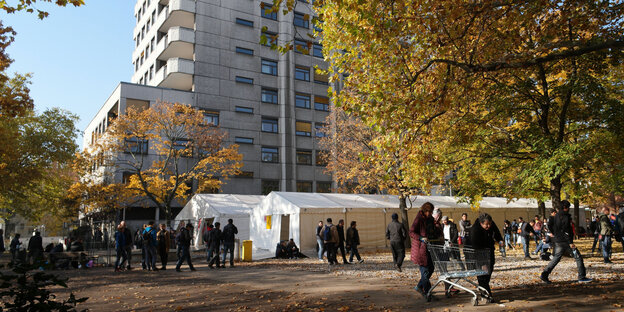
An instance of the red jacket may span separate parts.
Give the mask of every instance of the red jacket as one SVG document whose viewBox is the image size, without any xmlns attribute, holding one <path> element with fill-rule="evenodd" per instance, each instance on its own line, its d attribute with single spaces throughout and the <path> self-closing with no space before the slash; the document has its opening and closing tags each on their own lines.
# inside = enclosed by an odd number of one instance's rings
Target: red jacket
<svg viewBox="0 0 624 312">
<path fill-rule="evenodd" d="M 426 222 L 427 218 L 422 211 L 419 211 L 410 228 L 409 233 L 411 240 L 411 261 L 415 264 L 422 266 L 428 266 L 428 261 L 426 244 L 420 241 L 420 237 L 427 237 L 426 228 Z M 431 216 L 429 218 L 433 219 Z"/>
</svg>

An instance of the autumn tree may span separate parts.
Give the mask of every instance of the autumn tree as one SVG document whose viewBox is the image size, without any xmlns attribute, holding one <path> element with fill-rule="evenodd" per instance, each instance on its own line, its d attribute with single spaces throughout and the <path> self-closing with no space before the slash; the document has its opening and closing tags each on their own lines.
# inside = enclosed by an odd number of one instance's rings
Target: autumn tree
<svg viewBox="0 0 624 312">
<path fill-rule="evenodd" d="M 467 198 L 475 198 L 492 192 L 510 198 L 548 196 L 557 208 L 574 179 L 574 172 L 583 167 L 597 169 L 597 162 L 606 161 L 621 152 L 620 147 L 610 150 L 601 149 L 606 139 L 613 147 L 622 136 L 613 129 L 622 124 L 622 82 L 612 78 L 611 72 L 621 72 L 622 62 L 624 6 L 614 1 L 488 1 L 459 3 L 455 1 L 326 0 L 315 3 L 315 10 L 323 23 L 320 37 L 334 82 L 342 78 L 344 89 L 333 95 L 345 110 L 357 112 L 369 126 L 378 127 L 381 135 L 392 137 L 404 132 L 412 133 L 413 143 L 405 145 L 419 154 L 423 148 L 433 152 L 432 160 L 458 168 L 455 183 Z M 594 171 L 602 179 L 612 173 Z M 276 1 L 276 5 L 283 5 L 284 1 Z"/>
<path fill-rule="evenodd" d="M 192 185 L 197 180 L 199 191 L 216 191 L 231 176 L 237 174 L 242 166 L 242 155 L 238 153 L 238 145 L 225 146 L 226 133 L 204 119 L 203 112 L 187 105 L 161 102 L 154 106 L 141 110 L 129 108 L 126 113 L 114 120 L 106 133 L 77 157 L 77 168 L 83 168 L 82 172 L 83 180 L 72 187 L 75 193 L 84 192 L 84 197 L 92 207 L 96 204 L 125 205 L 133 201 L 142 200 L 144 205 L 155 206 L 163 212 L 168 223 L 172 217 L 171 212 L 174 205 L 182 205 L 188 199 Z"/>
<path fill-rule="evenodd" d="M 11 14 L 19 12 L 36 13 L 39 19 L 43 19 L 49 16 L 49 13 L 36 7 L 38 2 L 43 4 L 50 3 L 59 6 L 64 7 L 68 5 L 72 5 L 77 7 L 85 4 L 84 0 L 39 0 L 37 3 L 37 0 L 18 0 L 16 5 L 12 5 L 7 3 L 7 1 L 0 1 L 0 9 L 7 13 Z"/>
<path fill-rule="evenodd" d="M 399 208 L 402 222 L 407 229 L 410 225 L 407 212 L 409 208 L 407 203 L 412 195 L 427 194 L 433 185 L 441 183 L 444 170 L 443 166 L 428 166 L 421 161 L 426 160 L 427 156 L 419 157 L 409 154 L 410 150 L 403 147 L 402 136 L 391 138 L 380 136 L 379 132 L 366 125 L 355 115 L 350 115 L 340 109 L 333 109 L 327 119 L 326 125 L 323 131 L 326 135 L 319 139 L 319 146 L 326 152 L 321 156 L 327 163 L 325 171 L 331 174 L 338 186 L 338 190 L 362 193 L 386 193 L 398 195 L 399 201 Z M 426 175 L 427 179 L 415 180 L 413 170 L 427 170 L 427 174 L 421 171 L 421 177 Z"/>
</svg>

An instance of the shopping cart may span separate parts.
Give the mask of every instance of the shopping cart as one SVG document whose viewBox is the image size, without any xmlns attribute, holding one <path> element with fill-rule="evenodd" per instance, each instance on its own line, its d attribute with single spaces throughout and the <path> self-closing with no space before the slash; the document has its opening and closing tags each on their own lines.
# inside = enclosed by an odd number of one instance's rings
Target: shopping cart
<svg viewBox="0 0 624 312">
<path fill-rule="evenodd" d="M 491 297 L 487 290 L 467 278 L 474 277 L 490 274 L 490 249 L 474 249 L 465 247 L 461 248 L 451 246 L 428 244 L 427 248 L 435 265 L 435 269 L 439 275 L 438 280 L 429 291 L 426 296 L 427 301 L 431 300 L 433 291 L 435 287 L 442 283 L 448 284 L 449 286 L 445 293 L 448 298 L 450 295 L 451 287 L 463 290 L 470 293 L 475 297 L 472 300 L 473 305 L 478 305 L 480 296 L 491 303 Z M 460 280 L 476 287 L 476 292 L 460 284 Z"/>
</svg>

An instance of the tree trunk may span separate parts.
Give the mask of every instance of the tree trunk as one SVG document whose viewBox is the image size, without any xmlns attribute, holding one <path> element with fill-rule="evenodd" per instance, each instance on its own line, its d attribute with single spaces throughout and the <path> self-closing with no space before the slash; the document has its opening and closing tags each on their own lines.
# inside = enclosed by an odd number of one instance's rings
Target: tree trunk
<svg viewBox="0 0 624 312">
<path fill-rule="evenodd" d="M 574 216 L 573 216 L 576 227 L 578 229 L 580 225 L 580 203 L 578 198 L 575 198 L 573 202 L 574 206 Z"/>
<path fill-rule="evenodd" d="M 399 207 L 401 215 L 401 221 L 407 232 L 408 231 L 409 232 L 410 227 L 409 223 L 407 210 L 407 206 L 406 202 L 407 200 L 405 195 L 401 193 L 399 196 Z M 409 234 L 405 240 L 405 244 L 406 248 L 410 248 L 411 246 L 411 240 Z"/>
<path fill-rule="evenodd" d="M 541 217 L 541 218 L 545 218 L 546 216 L 546 209 L 545 202 L 541 200 L 539 200 L 538 203 L 538 215 L 542 216 Z"/>
<path fill-rule="evenodd" d="M 561 193 L 562 185 L 560 176 L 558 176 L 550 180 L 550 188 L 549 192 L 551 197 L 552 203 L 553 208 L 557 209 L 557 211 L 561 210 Z"/>
</svg>

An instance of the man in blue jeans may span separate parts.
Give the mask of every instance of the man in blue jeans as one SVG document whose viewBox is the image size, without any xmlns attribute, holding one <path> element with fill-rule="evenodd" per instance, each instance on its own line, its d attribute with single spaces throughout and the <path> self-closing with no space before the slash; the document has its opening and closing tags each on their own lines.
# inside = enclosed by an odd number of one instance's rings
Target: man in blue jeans
<svg viewBox="0 0 624 312">
<path fill-rule="evenodd" d="M 600 227 L 600 234 L 599 238 L 601 242 L 602 252 L 604 263 L 611 263 L 610 256 L 611 258 L 611 250 L 612 240 L 611 238 L 615 233 L 613 226 L 609 217 L 610 209 L 603 206 L 602 213 L 599 217 Z"/>
<path fill-rule="evenodd" d="M 316 229 L 316 238 L 318 246 L 318 257 L 319 261 L 323 261 L 323 254 L 325 250 L 324 242 L 321 236 L 321 233 L 320 233 L 324 226 L 323 221 L 319 221 L 318 225 Z"/>
<path fill-rule="evenodd" d="M 230 267 L 234 267 L 234 255 L 235 235 L 239 233 L 235 225 L 233 225 L 233 220 L 228 218 L 228 224 L 224 227 L 223 232 L 223 253 L 222 262 L 224 267 L 227 253 L 230 252 Z"/>
<path fill-rule="evenodd" d="M 179 272 L 181 271 L 180 267 L 184 261 L 186 261 L 191 271 L 195 271 L 196 270 L 193 265 L 191 261 L 190 250 L 190 246 L 192 238 L 193 227 L 190 223 L 185 226 L 187 227 L 182 227 L 177 235 L 178 247 L 180 251 L 180 256 L 177 262 L 176 267 L 176 271 Z"/>
</svg>

